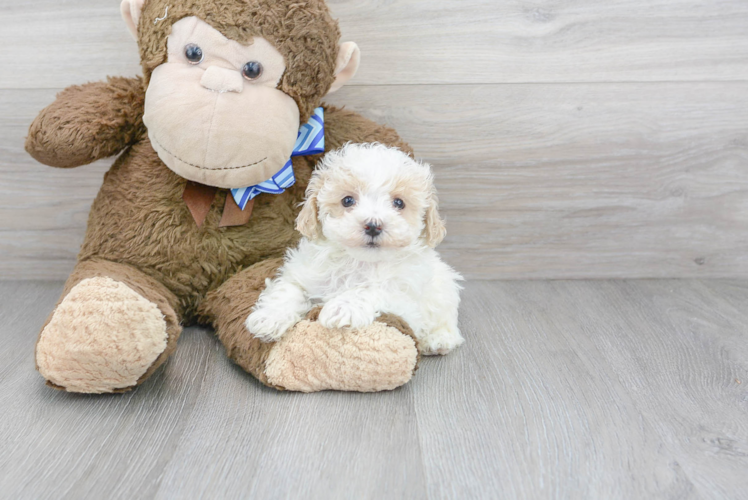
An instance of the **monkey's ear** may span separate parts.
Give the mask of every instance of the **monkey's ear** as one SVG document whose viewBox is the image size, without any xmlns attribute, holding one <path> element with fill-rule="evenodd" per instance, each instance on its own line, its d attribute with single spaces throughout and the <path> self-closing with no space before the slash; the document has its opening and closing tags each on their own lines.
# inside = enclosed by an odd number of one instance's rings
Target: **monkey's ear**
<svg viewBox="0 0 748 500">
<path fill-rule="evenodd" d="M 360 62 L 360 50 L 356 43 L 352 42 L 346 42 L 340 45 L 336 63 L 335 74 L 335 79 L 328 93 L 332 93 L 338 90 L 345 85 L 348 81 L 354 77 L 358 69 Z"/>
<path fill-rule="evenodd" d="M 128 29 L 135 40 L 138 41 L 138 21 L 139 21 L 145 0 L 122 0 L 120 8 L 122 17 L 125 22 Z"/>
</svg>

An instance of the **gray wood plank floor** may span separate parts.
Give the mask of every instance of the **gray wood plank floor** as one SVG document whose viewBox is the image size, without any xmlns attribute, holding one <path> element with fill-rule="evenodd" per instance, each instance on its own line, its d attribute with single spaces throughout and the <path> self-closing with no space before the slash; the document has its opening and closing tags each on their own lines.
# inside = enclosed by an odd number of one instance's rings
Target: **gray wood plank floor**
<svg viewBox="0 0 748 500">
<path fill-rule="evenodd" d="M 85 396 L 65 394 L 46 388 L 32 366 L 35 335 L 62 288 L 61 282 L 7 282 L 0 284 L 0 498 L 497 498 L 746 498 L 748 481 L 748 281 L 651 280 L 647 281 L 551 281 L 469 282 L 465 291 L 461 322 L 468 343 L 456 353 L 443 358 L 425 360 L 412 382 L 397 391 L 372 395 L 333 393 L 307 395 L 276 392 L 265 388 L 228 361 L 212 332 L 197 328 L 186 329 L 174 358 L 152 379 L 133 393 L 117 396 Z"/>
</svg>

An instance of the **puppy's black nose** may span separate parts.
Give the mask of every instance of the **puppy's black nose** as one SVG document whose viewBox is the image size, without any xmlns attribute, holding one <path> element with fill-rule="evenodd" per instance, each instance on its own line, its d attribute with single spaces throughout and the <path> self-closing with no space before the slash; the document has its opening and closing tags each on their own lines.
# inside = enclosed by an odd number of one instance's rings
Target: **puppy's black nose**
<svg viewBox="0 0 748 500">
<path fill-rule="evenodd" d="M 382 233 L 382 229 L 380 225 L 373 221 L 365 222 L 364 229 L 366 234 L 372 237 L 378 236 Z"/>
</svg>

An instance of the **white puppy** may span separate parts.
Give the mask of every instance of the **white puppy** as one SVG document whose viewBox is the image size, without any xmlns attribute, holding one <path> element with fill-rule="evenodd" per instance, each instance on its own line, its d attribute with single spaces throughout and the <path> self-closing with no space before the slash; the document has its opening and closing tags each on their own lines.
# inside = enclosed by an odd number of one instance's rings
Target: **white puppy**
<svg viewBox="0 0 748 500">
<path fill-rule="evenodd" d="M 264 342 L 275 341 L 305 316 L 315 305 L 323 305 L 318 319 L 327 328 L 360 328 L 372 324 L 380 313 L 393 313 L 403 318 L 414 331 L 422 354 L 446 354 L 464 342 L 458 328 L 459 285 L 460 275 L 441 260 L 434 249 L 447 233 L 437 210 L 438 202 L 429 165 L 417 162 L 399 150 L 378 144 L 350 144 L 325 156 L 311 178 L 307 191 L 307 199 L 297 220 L 297 228 L 303 236 L 298 248 L 289 250 L 277 278 L 269 281 L 246 322 L 249 331 Z"/>
</svg>

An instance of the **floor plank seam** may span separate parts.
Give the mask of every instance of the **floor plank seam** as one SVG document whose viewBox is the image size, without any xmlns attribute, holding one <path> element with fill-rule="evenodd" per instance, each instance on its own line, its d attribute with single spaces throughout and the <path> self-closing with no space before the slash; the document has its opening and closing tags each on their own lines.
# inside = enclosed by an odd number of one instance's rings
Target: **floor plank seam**
<svg viewBox="0 0 748 500">
<path fill-rule="evenodd" d="M 429 491 L 429 478 L 427 472 L 427 466 L 424 460 L 424 449 L 418 408 L 415 401 L 415 389 L 413 385 L 413 381 L 411 381 L 407 387 L 409 391 L 409 400 L 412 406 L 414 414 L 416 430 L 418 438 L 418 455 L 420 459 L 420 467 L 422 479 L 425 490 L 425 498 L 428 500 L 432 500 Z"/>
</svg>

